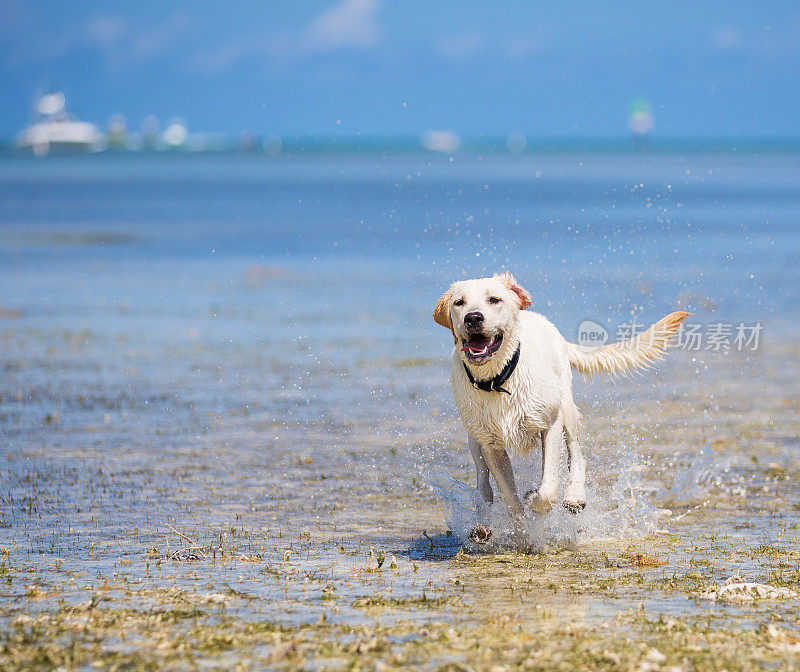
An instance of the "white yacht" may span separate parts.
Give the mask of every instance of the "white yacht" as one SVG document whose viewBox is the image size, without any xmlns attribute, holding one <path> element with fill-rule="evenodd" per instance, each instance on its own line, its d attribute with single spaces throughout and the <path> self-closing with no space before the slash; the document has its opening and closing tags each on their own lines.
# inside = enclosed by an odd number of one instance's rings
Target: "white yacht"
<svg viewBox="0 0 800 672">
<path fill-rule="evenodd" d="M 35 107 L 38 120 L 22 131 L 18 137 L 17 144 L 20 149 L 31 151 L 38 156 L 44 156 L 52 152 L 62 152 L 77 153 L 102 150 L 103 136 L 95 124 L 81 121 L 66 111 L 66 101 L 63 92 L 53 92 L 40 97 Z"/>
</svg>

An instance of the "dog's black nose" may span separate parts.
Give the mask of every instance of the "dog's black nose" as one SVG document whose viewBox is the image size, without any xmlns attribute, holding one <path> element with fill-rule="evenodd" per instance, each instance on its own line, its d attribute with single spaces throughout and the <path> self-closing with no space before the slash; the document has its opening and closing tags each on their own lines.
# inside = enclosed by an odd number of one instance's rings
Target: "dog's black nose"
<svg viewBox="0 0 800 672">
<path fill-rule="evenodd" d="M 471 312 L 465 315 L 464 320 L 464 324 L 469 328 L 477 328 L 481 326 L 484 320 L 484 316 L 481 312 L 475 311 L 476 312 Z"/>
</svg>

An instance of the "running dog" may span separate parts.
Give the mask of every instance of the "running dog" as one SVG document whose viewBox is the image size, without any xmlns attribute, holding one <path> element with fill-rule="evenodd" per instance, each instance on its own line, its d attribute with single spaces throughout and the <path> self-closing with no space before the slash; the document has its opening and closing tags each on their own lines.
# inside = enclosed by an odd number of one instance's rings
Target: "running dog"
<svg viewBox="0 0 800 672">
<path fill-rule="evenodd" d="M 486 543 L 492 533 L 483 523 L 494 498 L 489 476 L 493 476 L 518 532 L 522 530 L 525 512 L 516 487 L 507 447 L 524 454 L 534 449 L 542 449 L 542 479 L 538 488 L 527 491 L 523 502 L 536 513 L 549 512 L 557 501 L 559 464 L 563 438 L 568 449 L 569 475 L 563 505 L 575 514 L 586 506 L 585 485 L 586 462 L 579 443 L 578 428 L 580 415 L 572 397 L 572 367 L 583 375 L 620 373 L 633 368 L 646 368 L 659 358 L 689 312 L 673 312 L 633 339 L 591 350 L 567 342 L 552 323 L 540 314 L 525 310 L 531 306 L 531 296 L 508 272 L 488 278 L 455 282 L 438 301 L 433 316 L 437 323 L 451 330 L 455 343 L 451 360 L 451 383 L 456 404 L 469 436 L 468 444 L 477 469 L 477 486 L 481 501 L 478 524 L 469 535 L 472 541 Z"/>
</svg>

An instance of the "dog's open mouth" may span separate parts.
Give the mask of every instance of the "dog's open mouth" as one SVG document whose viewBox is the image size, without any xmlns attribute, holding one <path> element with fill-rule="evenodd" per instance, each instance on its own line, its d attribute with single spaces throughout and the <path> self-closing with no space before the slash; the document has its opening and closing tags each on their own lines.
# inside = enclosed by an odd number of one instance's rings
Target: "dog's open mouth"
<svg viewBox="0 0 800 672">
<path fill-rule="evenodd" d="M 502 343 L 503 335 L 499 333 L 492 337 L 481 334 L 476 334 L 470 335 L 468 339 L 463 341 L 463 345 L 462 350 L 470 360 L 480 360 L 490 358 L 499 348 Z"/>
</svg>

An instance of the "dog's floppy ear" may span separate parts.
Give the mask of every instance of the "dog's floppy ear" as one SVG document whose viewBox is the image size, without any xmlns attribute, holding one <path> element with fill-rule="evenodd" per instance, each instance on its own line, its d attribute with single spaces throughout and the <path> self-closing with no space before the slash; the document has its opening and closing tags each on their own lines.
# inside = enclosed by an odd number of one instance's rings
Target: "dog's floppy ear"
<svg viewBox="0 0 800 672">
<path fill-rule="evenodd" d="M 455 335 L 450 314 L 450 302 L 452 294 L 452 290 L 449 289 L 438 301 L 434 310 L 433 315 L 435 322 L 451 330 L 453 333 L 455 340 Z"/>
<path fill-rule="evenodd" d="M 520 310 L 524 310 L 528 308 L 532 305 L 531 296 L 515 279 L 508 271 L 498 276 L 509 289 L 516 294 L 518 299 Z"/>
</svg>

